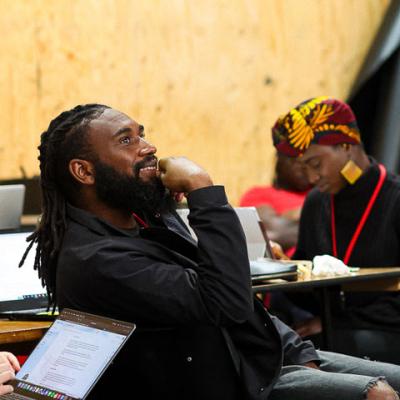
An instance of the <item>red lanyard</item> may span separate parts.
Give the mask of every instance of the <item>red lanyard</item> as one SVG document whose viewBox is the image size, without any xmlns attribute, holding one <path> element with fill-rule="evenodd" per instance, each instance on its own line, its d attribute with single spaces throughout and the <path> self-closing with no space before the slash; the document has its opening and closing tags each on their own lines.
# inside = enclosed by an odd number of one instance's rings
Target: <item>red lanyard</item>
<svg viewBox="0 0 400 400">
<path fill-rule="evenodd" d="M 375 188 L 364 211 L 362 216 L 353 235 L 345 253 L 343 260 L 343 262 L 347 265 L 355 245 L 369 215 L 379 193 L 381 189 L 387 173 L 385 167 L 379 163 L 380 176 Z M 337 256 L 336 225 L 335 224 L 334 200 L 334 196 L 331 195 L 331 220 L 332 240 L 332 244 L 333 254 L 336 258 Z"/>
<path fill-rule="evenodd" d="M 137 214 L 133 213 L 132 214 L 137 223 L 143 228 L 148 228 L 149 226 L 146 222 L 141 219 Z"/>
</svg>

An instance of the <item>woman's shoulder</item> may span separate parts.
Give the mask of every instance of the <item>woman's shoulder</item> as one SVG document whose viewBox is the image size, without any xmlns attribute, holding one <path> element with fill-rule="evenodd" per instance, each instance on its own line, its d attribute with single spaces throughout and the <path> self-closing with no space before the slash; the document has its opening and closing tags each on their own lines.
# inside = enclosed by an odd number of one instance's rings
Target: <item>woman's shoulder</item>
<svg viewBox="0 0 400 400">
<path fill-rule="evenodd" d="M 390 197 L 391 201 L 398 200 L 399 200 L 399 207 L 400 205 L 400 175 L 390 172 L 388 172 L 386 178 L 385 183 L 382 189 L 386 194 L 386 196 Z"/>
<path fill-rule="evenodd" d="M 322 211 L 324 214 L 324 210 L 326 210 L 330 200 L 330 196 L 325 193 L 321 193 L 318 189 L 314 188 L 307 194 L 302 210 L 301 216 L 302 220 L 310 218 L 312 219 L 316 218 L 320 218 Z"/>
<path fill-rule="evenodd" d="M 305 205 L 315 205 L 320 203 L 324 203 L 329 200 L 329 195 L 325 193 L 320 192 L 315 186 L 307 195 L 305 202 Z"/>
<path fill-rule="evenodd" d="M 397 174 L 389 171 L 388 170 L 387 175 L 386 182 L 391 186 L 392 186 L 398 190 L 399 192 L 400 190 L 400 175 Z"/>
</svg>

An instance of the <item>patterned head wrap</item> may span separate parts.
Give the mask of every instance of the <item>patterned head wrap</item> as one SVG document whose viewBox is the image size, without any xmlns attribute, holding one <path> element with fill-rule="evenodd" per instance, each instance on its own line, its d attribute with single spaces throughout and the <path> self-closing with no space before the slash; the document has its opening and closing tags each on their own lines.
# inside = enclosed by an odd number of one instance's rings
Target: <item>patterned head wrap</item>
<svg viewBox="0 0 400 400">
<path fill-rule="evenodd" d="M 329 145 L 333 145 L 345 143 L 352 144 L 358 144 L 361 142 L 360 135 L 355 116 L 350 107 L 342 101 L 326 97 L 316 97 L 303 102 L 278 119 L 272 129 L 273 142 L 278 152 L 290 157 L 297 157 L 303 154 L 311 144 Z"/>
</svg>

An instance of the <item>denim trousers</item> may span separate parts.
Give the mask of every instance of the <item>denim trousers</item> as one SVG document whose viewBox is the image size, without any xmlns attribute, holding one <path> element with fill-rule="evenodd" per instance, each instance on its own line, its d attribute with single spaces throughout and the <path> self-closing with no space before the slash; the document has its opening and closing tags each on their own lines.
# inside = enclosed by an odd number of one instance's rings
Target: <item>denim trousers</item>
<svg viewBox="0 0 400 400">
<path fill-rule="evenodd" d="M 268 400 L 307 400 L 311 399 L 326 400 L 332 400 L 345 399 L 351 400 L 366 399 L 368 390 L 372 387 L 380 380 L 386 381 L 398 392 L 400 392 L 400 366 L 392 364 L 367 360 L 338 353 L 334 353 L 322 351 L 318 351 L 321 361 L 320 370 L 296 365 L 284 366 L 278 380 L 269 396 Z"/>
</svg>

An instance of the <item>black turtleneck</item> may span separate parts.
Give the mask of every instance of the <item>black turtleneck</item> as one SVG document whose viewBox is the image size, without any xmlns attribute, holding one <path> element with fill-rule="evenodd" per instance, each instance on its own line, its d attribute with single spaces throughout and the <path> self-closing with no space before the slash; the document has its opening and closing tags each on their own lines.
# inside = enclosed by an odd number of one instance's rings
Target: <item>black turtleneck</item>
<svg viewBox="0 0 400 400">
<path fill-rule="evenodd" d="M 400 266 L 400 177 L 388 172 L 386 179 L 355 246 L 348 264 L 355 267 L 371 267 Z M 350 241 L 379 179 L 379 168 L 375 160 L 371 159 L 371 165 L 354 185 L 348 185 L 334 196 L 337 246 L 338 250 L 338 257 L 342 259 Z M 330 195 L 314 189 L 307 196 L 301 215 L 298 246 L 294 258 L 311 260 L 315 255 L 332 254 Z"/>
<path fill-rule="evenodd" d="M 348 264 L 355 267 L 375 267 L 400 266 L 400 177 L 388 172 L 387 176 L 369 216 L 354 248 Z M 376 160 L 370 159 L 371 165 L 354 185 L 348 185 L 334 196 L 337 246 L 338 258 L 343 259 L 345 252 L 363 213 L 379 179 L 379 168 Z M 293 258 L 312 260 L 314 256 L 325 254 L 333 255 L 332 249 L 331 216 L 330 195 L 314 189 L 307 196 L 301 215 L 298 246 Z M 382 296 L 387 297 L 384 293 L 378 294 L 367 293 L 363 295 L 347 296 L 347 305 L 356 306 L 367 306 L 382 300 Z M 400 299 L 397 294 L 391 297 L 391 301 L 396 301 L 394 312 L 398 321 L 400 317 L 399 309 L 400 305 Z M 384 320 L 390 320 L 388 316 Z"/>
</svg>

